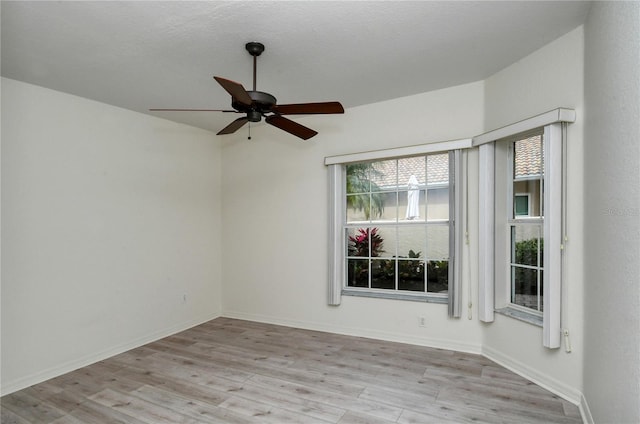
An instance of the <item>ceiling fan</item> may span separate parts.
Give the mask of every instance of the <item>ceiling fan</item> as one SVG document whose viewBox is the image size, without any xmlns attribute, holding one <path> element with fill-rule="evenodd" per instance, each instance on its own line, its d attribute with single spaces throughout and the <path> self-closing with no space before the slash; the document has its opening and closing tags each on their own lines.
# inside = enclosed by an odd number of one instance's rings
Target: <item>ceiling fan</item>
<svg viewBox="0 0 640 424">
<path fill-rule="evenodd" d="M 253 90 L 248 91 L 238 82 L 216 76 L 212 77 L 232 96 L 231 106 L 234 110 L 203 109 L 150 109 L 150 111 L 209 111 L 242 113 L 246 115 L 235 120 L 217 133 L 217 135 L 231 134 L 235 132 L 248 122 L 260 122 L 264 116 L 265 122 L 300 138 L 306 140 L 316 135 L 317 132 L 285 117 L 282 115 L 331 114 L 339 114 L 344 113 L 344 108 L 338 101 L 330 102 L 308 103 L 278 105 L 275 97 L 267 92 L 256 91 L 256 79 L 257 59 L 264 51 L 264 45 L 258 42 L 248 42 L 244 48 L 253 56 Z"/>
</svg>

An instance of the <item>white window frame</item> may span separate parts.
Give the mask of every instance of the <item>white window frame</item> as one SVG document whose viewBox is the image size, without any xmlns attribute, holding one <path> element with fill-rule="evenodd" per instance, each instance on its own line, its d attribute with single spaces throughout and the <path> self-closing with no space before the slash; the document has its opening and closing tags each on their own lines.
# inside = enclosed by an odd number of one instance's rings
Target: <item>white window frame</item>
<svg viewBox="0 0 640 424">
<path fill-rule="evenodd" d="M 559 108 L 473 138 L 473 146 L 479 146 L 480 167 L 479 184 L 480 211 L 479 215 L 479 319 L 485 322 L 493 322 L 495 310 L 505 311 L 512 317 L 536 323 L 531 314 L 521 313 L 515 308 L 506 308 L 504 297 L 499 295 L 507 289 L 503 284 L 508 283 L 510 291 L 510 278 L 497 279 L 495 273 L 504 272 L 506 262 L 510 260 L 499 246 L 495 237 L 496 219 L 495 201 L 496 179 L 506 177 L 496 174 L 495 142 L 543 127 L 544 156 L 543 160 L 545 181 L 543 202 L 545 206 L 543 227 L 544 251 L 544 273 L 543 284 L 544 310 L 542 316 L 543 337 L 542 344 L 548 348 L 559 348 L 561 341 L 561 302 L 563 242 L 564 218 L 563 214 L 565 178 L 563 171 L 564 126 L 575 121 L 575 111 L 569 109 Z M 498 279 L 504 283 L 497 283 Z"/>
<path fill-rule="evenodd" d="M 515 215 L 515 194 L 513 190 L 515 181 L 540 180 L 541 184 L 540 191 L 545 185 L 544 162 L 542 175 L 532 175 L 525 178 L 514 178 L 515 159 L 514 142 L 534 136 L 542 136 L 543 148 L 546 147 L 544 141 L 544 127 L 525 133 L 497 141 L 508 143 L 507 168 L 508 175 L 504 177 L 507 182 L 506 190 L 505 239 L 507 246 L 508 257 L 505 263 L 508 275 L 508 292 L 506 296 L 506 307 L 500 310 L 510 316 L 519 317 L 539 325 L 543 324 L 543 313 L 537 310 L 513 303 L 513 265 L 521 265 L 512 263 L 513 246 L 511 238 L 511 229 L 518 226 L 538 226 L 544 229 L 544 216 L 531 217 L 530 204 L 531 197 L 528 193 L 524 193 L 528 198 L 528 215 Z M 538 200 L 541 215 L 544 208 L 544 199 L 542 193 Z M 545 271 L 538 263 L 535 269 Z M 544 235 L 542 230 L 538 236 L 542 239 Z M 538 303 L 541 301 L 540 296 L 538 296 Z"/>
<path fill-rule="evenodd" d="M 442 303 L 448 303 L 448 314 L 452 317 L 459 317 L 461 312 L 461 239 L 462 233 L 461 204 L 461 149 L 471 148 L 472 139 L 464 139 L 391 149 L 327 157 L 324 161 L 329 170 L 329 266 L 328 305 L 340 305 L 342 295 L 354 295 Z M 449 287 L 447 296 L 427 294 L 400 293 L 396 291 L 386 293 L 380 290 L 350 290 L 346 285 L 345 249 L 347 245 L 344 227 L 346 217 L 345 164 L 359 162 L 390 159 L 438 153 L 446 153 L 451 151 L 449 186 L 453 193 L 450 197 L 449 238 L 450 243 L 449 272 Z"/>
</svg>

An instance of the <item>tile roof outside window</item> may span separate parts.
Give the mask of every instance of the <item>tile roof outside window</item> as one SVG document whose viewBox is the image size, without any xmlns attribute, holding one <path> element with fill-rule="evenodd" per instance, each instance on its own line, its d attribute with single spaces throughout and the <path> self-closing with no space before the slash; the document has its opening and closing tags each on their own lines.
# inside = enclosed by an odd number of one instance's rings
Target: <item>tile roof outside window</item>
<svg viewBox="0 0 640 424">
<path fill-rule="evenodd" d="M 375 162 L 371 165 L 382 174 L 375 178 L 380 188 L 386 190 L 397 188 L 401 189 L 406 188 L 411 175 L 415 175 L 421 188 L 425 186 L 425 158 L 421 156 Z M 542 165 L 542 142 L 540 134 L 523 140 L 518 140 L 515 144 L 515 179 L 541 175 Z M 447 185 L 449 176 L 448 154 L 428 155 L 427 172 L 428 185 Z"/>
<path fill-rule="evenodd" d="M 407 188 L 408 182 L 411 176 L 414 175 L 418 181 L 419 186 L 424 187 L 426 183 L 425 178 L 425 156 L 404 158 L 396 160 L 390 160 L 375 162 L 371 165 L 382 174 L 376 178 L 376 182 L 381 189 L 394 189 L 397 187 L 400 189 Z M 436 185 L 448 185 L 449 173 L 448 154 L 443 154 L 429 155 L 427 161 L 427 169 L 426 176 L 429 186 Z"/>
<path fill-rule="evenodd" d="M 542 142 L 540 134 L 526 139 L 519 140 L 515 142 L 515 179 L 541 175 L 542 165 Z"/>
</svg>

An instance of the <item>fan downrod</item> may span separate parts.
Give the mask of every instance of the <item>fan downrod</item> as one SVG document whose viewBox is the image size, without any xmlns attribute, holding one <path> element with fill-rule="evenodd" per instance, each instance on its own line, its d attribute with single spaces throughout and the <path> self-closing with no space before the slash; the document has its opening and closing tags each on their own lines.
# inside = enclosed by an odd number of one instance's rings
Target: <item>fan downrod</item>
<svg viewBox="0 0 640 424">
<path fill-rule="evenodd" d="M 263 53 L 265 48 L 263 44 L 258 42 L 248 42 L 245 46 L 246 50 L 253 56 L 255 57 L 259 56 Z"/>
</svg>

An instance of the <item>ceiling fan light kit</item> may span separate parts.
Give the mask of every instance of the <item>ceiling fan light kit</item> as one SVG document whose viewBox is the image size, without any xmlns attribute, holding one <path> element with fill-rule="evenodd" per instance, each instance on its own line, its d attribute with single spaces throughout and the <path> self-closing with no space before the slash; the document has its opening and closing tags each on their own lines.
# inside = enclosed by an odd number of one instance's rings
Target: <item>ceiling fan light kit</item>
<svg viewBox="0 0 640 424">
<path fill-rule="evenodd" d="M 217 76 L 213 77 L 232 97 L 231 105 L 234 110 L 194 109 L 149 109 L 153 111 L 214 111 L 244 113 L 244 117 L 238 118 L 217 133 L 217 135 L 221 135 L 234 133 L 248 122 L 260 122 L 264 116 L 266 123 L 276 127 L 302 139 L 306 140 L 316 135 L 317 132 L 281 115 L 330 114 L 344 114 L 344 109 L 338 101 L 330 102 L 308 103 L 278 105 L 275 97 L 269 93 L 257 91 L 256 86 L 257 64 L 257 57 L 261 55 L 265 49 L 264 44 L 257 42 L 250 42 L 245 45 L 246 49 L 253 58 L 253 90 L 247 91 L 240 83 Z"/>
</svg>

